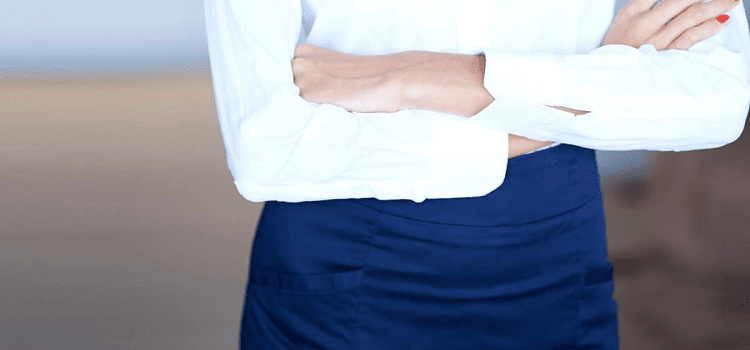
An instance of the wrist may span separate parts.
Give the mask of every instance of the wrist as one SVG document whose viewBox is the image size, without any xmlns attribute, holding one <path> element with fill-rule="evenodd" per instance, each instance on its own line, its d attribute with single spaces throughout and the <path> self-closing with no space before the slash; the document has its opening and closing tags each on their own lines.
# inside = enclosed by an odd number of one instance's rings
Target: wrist
<svg viewBox="0 0 750 350">
<path fill-rule="evenodd" d="M 424 86 L 429 77 L 425 73 L 425 64 L 428 64 L 430 60 L 434 60 L 437 53 L 422 51 L 406 51 L 385 56 L 393 68 L 387 77 L 388 85 L 394 89 L 394 95 L 398 100 L 400 109 L 424 109 L 425 105 L 423 102 L 426 94 Z"/>
<path fill-rule="evenodd" d="M 411 64 L 405 66 L 401 75 L 401 90 L 404 108 L 417 109 L 426 109 L 466 116 L 472 116 L 488 106 L 494 99 L 484 87 L 484 77 L 485 57 L 480 55 L 470 55 L 435 53 L 421 53 L 420 59 L 412 59 Z"/>
</svg>

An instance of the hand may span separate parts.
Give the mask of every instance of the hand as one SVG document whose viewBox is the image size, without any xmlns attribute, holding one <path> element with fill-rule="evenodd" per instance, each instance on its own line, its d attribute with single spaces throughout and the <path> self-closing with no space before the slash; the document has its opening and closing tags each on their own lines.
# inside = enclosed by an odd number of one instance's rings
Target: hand
<svg viewBox="0 0 750 350">
<path fill-rule="evenodd" d="M 314 45 L 303 44 L 296 47 L 294 59 L 292 63 L 294 82 L 300 89 L 300 96 L 307 101 L 315 103 L 325 103 L 338 106 L 352 112 L 382 112 L 391 113 L 400 109 L 400 93 L 395 79 L 396 71 L 402 67 L 399 61 L 385 55 L 373 56 L 353 55 Z"/>
<path fill-rule="evenodd" d="M 508 159 L 510 159 L 524 154 L 531 151 L 550 145 L 554 143 L 553 141 L 538 141 L 530 139 L 520 136 L 512 134 L 508 134 Z"/>
<path fill-rule="evenodd" d="M 602 45 L 615 44 L 627 45 L 637 48 L 645 44 L 651 44 L 659 51 L 669 49 L 687 50 L 695 44 L 717 33 L 727 25 L 728 16 L 716 18 L 740 4 L 739 0 L 715 0 L 705 3 L 700 0 L 666 0 L 657 7 L 652 9 L 657 0 L 631 0 L 621 8 L 609 28 Z M 719 19 L 723 19 L 724 23 L 720 23 Z"/>
</svg>

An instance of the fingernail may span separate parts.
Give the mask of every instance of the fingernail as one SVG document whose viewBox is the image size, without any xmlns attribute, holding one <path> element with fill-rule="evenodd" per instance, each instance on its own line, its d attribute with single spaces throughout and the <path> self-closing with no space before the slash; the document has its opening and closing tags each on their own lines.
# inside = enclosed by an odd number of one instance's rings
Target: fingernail
<svg viewBox="0 0 750 350">
<path fill-rule="evenodd" d="M 725 23 L 728 19 L 729 21 L 729 16 L 725 14 L 724 14 L 722 15 L 721 15 L 716 18 L 720 23 Z"/>
</svg>

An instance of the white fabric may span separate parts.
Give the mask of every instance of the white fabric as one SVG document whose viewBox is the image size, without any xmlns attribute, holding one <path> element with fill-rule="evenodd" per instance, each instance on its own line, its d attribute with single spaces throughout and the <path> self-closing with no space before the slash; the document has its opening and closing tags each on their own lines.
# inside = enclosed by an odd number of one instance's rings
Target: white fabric
<svg viewBox="0 0 750 350">
<path fill-rule="evenodd" d="M 742 131 L 750 102 L 750 43 L 743 5 L 730 11 L 731 21 L 722 32 L 686 51 L 657 51 L 649 44 L 636 49 L 622 44 L 599 47 L 614 16 L 614 0 L 539 0 L 533 1 L 441 0 L 204 0 L 208 43 L 216 105 L 229 166 L 239 193 L 250 202 L 274 200 L 292 202 L 350 198 L 407 199 L 420 202 L 427 198 L 481 197 L 502 185 L 507 165 L 508 133 L 603 150 L 687 150 L 717 147 L 734 141 Z M 487 60 L 484 84 L 496 100 L 472 119 L 426 110 L 405 110 L 394 113 L 351 113 L 334 105 L 309 103 L 301 98 L 293 79 L 291 63 L 296 45 L 304 42 L 354 54 L 383 54 L 411 50 L 472 54 L 484 53 Z M 545 106 L 562 106 L 592 112 L 577 116 Z"/>
</svg>

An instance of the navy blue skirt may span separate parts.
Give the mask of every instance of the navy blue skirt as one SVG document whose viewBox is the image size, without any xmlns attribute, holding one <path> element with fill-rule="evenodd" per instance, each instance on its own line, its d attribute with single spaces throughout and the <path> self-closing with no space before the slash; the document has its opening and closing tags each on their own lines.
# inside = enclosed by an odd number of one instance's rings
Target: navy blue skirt
<svg viewBox="0 0 750 350">
<path fill-rule="evenodd" d="M 484 197 L 450 199 L 429 199 L 421 203 L 405 200 L 350 199 L 291 203 L 270 201 L 265 204 L 254 238 L 240 336 L 241 350 L 300 349 L 355 350 L 426 349 L 618 349 L 617 307 L 612 297 L 613 289 L 612 267 L 607 256 L 604 211 L 594 150 L 568 145 L 559 146 L 510 159 L 504 184 Z"/>
</svg>

